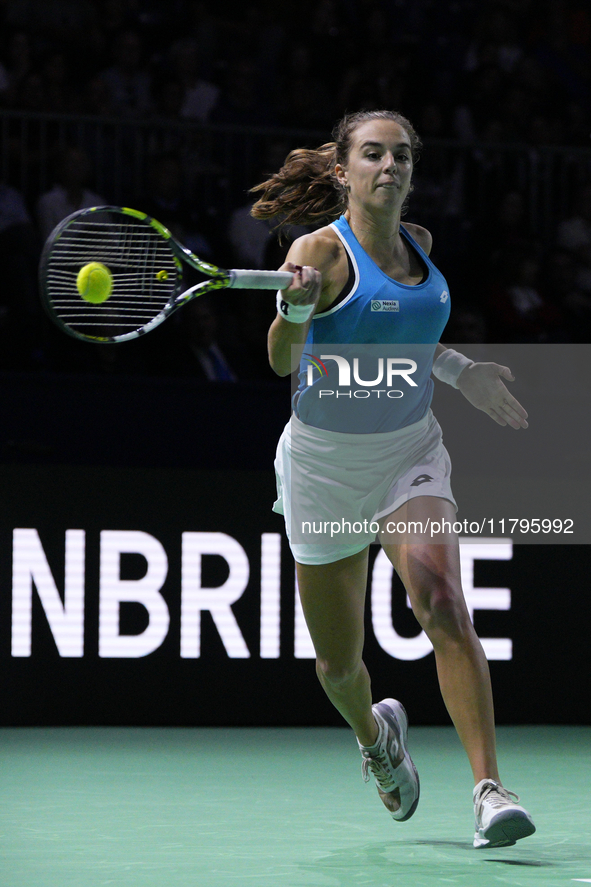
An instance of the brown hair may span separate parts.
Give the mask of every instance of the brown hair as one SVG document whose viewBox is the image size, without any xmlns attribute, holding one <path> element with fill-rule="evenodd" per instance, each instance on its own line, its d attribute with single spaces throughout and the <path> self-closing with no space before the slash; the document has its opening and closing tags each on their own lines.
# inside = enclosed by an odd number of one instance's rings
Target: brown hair
<svg viewBox="0 0 591 887">
<path fill-rule="evenodd" d="M 404 128 L 409 135 L 413 162 L 418 160 L 421 142 L 410 121 L 399 113 L 387 110 L 359 111 L 344 116 L 334 129 L 332 135 L 334 140 L 315 149 L 298 148 L 290 152 L 280 170 L 265 181 L 250 189 L 252 193 L 261 195 L 251 209 L 251 215 L 261 220 L 281 216 L 279 228 L 294 224 L 319 224 L 333 220 L 345 211 L 348 201 L 347 190 L 337 181 L 334 171 L 336 164 L 346 165 L 350 151 L 352 135 L 361 124 L 373 120 L 391 120 Z"/>
</svg>

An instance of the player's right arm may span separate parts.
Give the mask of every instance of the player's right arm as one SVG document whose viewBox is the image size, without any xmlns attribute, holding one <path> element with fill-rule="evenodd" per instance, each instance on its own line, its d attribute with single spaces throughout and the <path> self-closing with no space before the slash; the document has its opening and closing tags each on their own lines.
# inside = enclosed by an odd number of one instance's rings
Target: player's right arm
<svg viewBox="0 0 591 887">
<path fill-rule="evenodd" d="M 291 246 L 283 266 L 278 270 L 294 272 L 294 280 L 288 289 L 282 291 L 283 299 L 293 305 L 315 305 L 314 310 L 308 319 L 302 323 L 289 322 L 278 313 L 269 329 L 268 338 L 269 361 L 272 368 L 278 375 L 285 376 L 296 370 L 299 364 L 313 314 L 327 306 L 335 297 L 335 272 L 339 263 L 339 247 L 333 238 L 322 229 L 297 239 Z"/>
</svg>

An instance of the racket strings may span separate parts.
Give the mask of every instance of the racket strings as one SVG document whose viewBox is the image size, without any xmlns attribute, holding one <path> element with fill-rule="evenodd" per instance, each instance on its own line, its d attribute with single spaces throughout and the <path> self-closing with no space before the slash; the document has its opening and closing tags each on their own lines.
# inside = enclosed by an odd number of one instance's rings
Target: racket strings
<svg viewBox="0 0 591 887">
<path fill-rule="evenodd" d="M 175 292 L 179 267 L 168 241 L 147 224 L 126 220 L 114 224 L 112 217 L 103 222 L 99 216 L 74 220 L 55 241 L 46 271 L 45 286 L 52 309 L 59 319 L 75 330 L 85 331 L 93 327 L 103 335 L 114 335 L 125 329 L 139 329 L 161 314 Z M 81 297 L 77 288 L 77 275 L 81 268 L 92 262 L 100 262 L 108 267 L 113 277 L 113 286 L 111 296 L 101 304 L 92 304 Z"/>
</svg>

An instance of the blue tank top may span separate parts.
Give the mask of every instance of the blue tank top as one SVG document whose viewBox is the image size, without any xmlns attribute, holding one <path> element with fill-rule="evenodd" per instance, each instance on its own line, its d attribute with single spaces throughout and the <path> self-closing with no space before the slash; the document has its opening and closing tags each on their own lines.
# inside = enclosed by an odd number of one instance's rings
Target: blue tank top
<svg viewBox="0 0 591 887">
<path fill-rule="evenodd" d="M 299 370 L 299 385 L 292 402 L 295 414 L 303 423 L 328 430 L 352 433 L 370 433 L 394 431 L 421 420 L 429 409 L 433 390 L 431 375 L 434 352 L 449 316 L 450 306 L 448 287 L 445 279 L 405 228 L 400 226 L 401 235 L 418 256 L 426 270 L 424 280 L 418 285 L 401 284 L 386 275 L 362 248 L 345 218 L 341 217 L 331 225 L 345 247 L 354 275 L 354 282 L 346 296 L 324 312 L 313 316 Z"/>
</svg>

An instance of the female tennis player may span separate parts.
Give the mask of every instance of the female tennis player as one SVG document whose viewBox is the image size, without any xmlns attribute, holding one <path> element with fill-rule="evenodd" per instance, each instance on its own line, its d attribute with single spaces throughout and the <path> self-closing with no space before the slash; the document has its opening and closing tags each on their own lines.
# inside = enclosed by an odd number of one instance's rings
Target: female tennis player
<svg viewBox="0 0 591 887">
<path fill-rule="evenodd" d="M 429 258 L 433 238 L 417 224 L 401 223 L 420 142 L 410 122 L 396 112 L 371 110 L 346 116 L 334 129 L 334 141 L 315 150 L 292 150 L 280 171 L 254 189 L 260 196 L 252 211 L 256 218 L 280 217 L 283 224 L 304 224 L 333 217 L 336 221 L 294 241 L 282 269 L 294 272 L 294 283 L 277 297 L 278 312 L 268 337 L 270 364 L 281 377 L 301 367 L 293 414 L 279 442 L 276 461 L 278 496 L 274 509 L 285 515 L 287 533 L 296 563 L 301 603 L 316 652 L 317 675 L 326 694 L 355 732 L 361 753 L 364 780 L 374 775 L 380 797 L 395 820 L 404 821 L 414 815 L 419 799 L 419 778 L 407 748 L 407 715 L 399 701 L 390 698 L 372 705 L 369 675 L 362 659 L 368 545 L 377 538 L 405 585 L 415 616 L 433 644 L 441 693 L 470 761 L 474 777 L 475 847 L 504 847 L 536 831 L 530 815 L 501 784 L 497 767 L 492 693 L 487 660 L 471 622 L 461 589 L 458 539 L 452 532 L 432 539 L 423 528 L 454 523 L 456 508 L 450 485 L 450 462 L 430 407 L 434 376 L 452 385 L 500 425 L 526 429 L 526 412 L 501 381 L 514 379 L 509 369 L 493 363 L 476 363 L 438 342 L 449 315 L 448 284 Z"/>
</svg>

